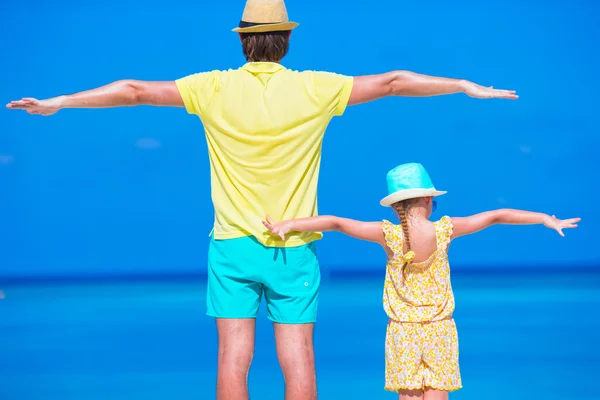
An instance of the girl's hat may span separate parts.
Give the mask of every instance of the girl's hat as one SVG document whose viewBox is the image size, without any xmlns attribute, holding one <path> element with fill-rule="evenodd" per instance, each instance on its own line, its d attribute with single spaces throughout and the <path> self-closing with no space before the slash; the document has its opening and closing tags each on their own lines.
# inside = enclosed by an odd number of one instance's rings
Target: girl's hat
<svg viewBox="0 0 600 400">
<path fill-rule="evenodd" d="M 386 177 L 389 195 L 382 199 L 380 203 L 383 206 L 390 206 L 397 202 L 413 198 L 426 197 L 433 197 L 442 195 L 448 193 L 445 191 L 440 191 L 436 190 L 426 170 L 421 164 L 415 163 L 406 163 L 398 166 L 388 172 Z"/>
<path fill-rule="evenodd" d="M 232 32 L 249 33 L 256 33 L 282 31 L 287 31 L 296 28 L 299 24 L 295 22 L 290 22 L 288 18 L 287 10 L 283 0 L 247 0 L 242 17 L 238 27 L 234 28 Z"/>
</svg>

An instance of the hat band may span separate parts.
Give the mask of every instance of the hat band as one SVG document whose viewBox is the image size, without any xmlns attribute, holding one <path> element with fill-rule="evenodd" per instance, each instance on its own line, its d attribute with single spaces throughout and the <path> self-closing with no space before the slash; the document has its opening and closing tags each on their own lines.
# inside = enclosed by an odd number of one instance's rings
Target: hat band
<svg viewBox="0 0 600 400">
<path fill-rule="evenodd" d="M 257 26 L 262 25 L 269 25 L 278 24 L 282 22 L 266 23 L 258 23 L 248 22 L 241 20 L 239 24 L 239 28 L 245 28 Z"/>
</svg>

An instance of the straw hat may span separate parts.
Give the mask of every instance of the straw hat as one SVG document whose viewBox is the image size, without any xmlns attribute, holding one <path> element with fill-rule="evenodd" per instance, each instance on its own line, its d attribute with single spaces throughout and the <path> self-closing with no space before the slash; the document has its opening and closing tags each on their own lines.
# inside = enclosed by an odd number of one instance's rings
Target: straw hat
<svg viewBox="0 0 600 400">
<path fill-rule="evenodd" d="M 282 31 L 287 31 L 296 28 L 299 24 L 295 22 L 290 22 L 288 16 L 285 4 L 283 0 L 247 0 L 239 27 L 234 28 L 232 32 L 249 33 L 256 33 Z"/>
<path fill-rule="evenodd" d="M 415 163 L 409 163 L 400 165 L 389 171 L 386 177 L 388 189 L 388 195 L 379 202 L 383 206 L 390 206 L 397 202 L 413 198 L 426 197 L 433 197 L 442 195 L 448 193 L 445 191 L 440 191 L 435 188 L 426 170 L 421 164 Z"/>
</svg>

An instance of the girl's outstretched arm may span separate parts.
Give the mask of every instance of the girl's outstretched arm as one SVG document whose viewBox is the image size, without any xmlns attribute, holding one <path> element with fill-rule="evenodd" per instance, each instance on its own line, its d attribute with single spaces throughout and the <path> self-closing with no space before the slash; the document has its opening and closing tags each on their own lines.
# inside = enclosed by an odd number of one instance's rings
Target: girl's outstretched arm
<svg viewBox="0 0 600 400">
<path fill-rule="evenodd" d="M 580 218 L 574 218 L 562 220 L 558 219 L 553 215 L 551 216 L 546 214 L 512 209 L 501 209 L 481 213 L 467 217 L 452 217 L 453 229 L 453 238 L 471 234 L 497 224 L 531 225 L 536 224 L 542 224 L 551 229 L 555 229 L 561 236 L 564 236 L 562 229 L 571 228 L 576 228 Z"/>
<path fill-rule="evenodd" d="M 385 239 L 382 227 L 382 222 L 365 222 L 349 219 L 332 216 L 322 216 L 305 218 L 293 219 L 280 222 L 275 222 L 267 215 L 263 224 L 272 234 L 280 236 L 284 241 L 286 234 L 293 231 L 300 232 L 315 232 L 338 231 L 358 239 L 378 243 L 385 247 Z"/>
</svg>

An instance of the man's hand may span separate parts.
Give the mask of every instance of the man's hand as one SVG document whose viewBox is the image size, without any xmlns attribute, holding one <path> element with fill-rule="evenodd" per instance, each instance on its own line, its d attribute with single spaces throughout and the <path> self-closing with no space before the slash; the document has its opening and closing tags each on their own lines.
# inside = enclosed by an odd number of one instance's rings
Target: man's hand
<svg viewBox="0 0 600 400">
<path fill-rule="evenodd" d="M 54 98 L 46 100 L 38 100 L 34 98 L 23 98 L 22 100 L 12 101 L 5 106 L 9 109 L 18 109 L 26 111 L 30 114 L 38 114 L 43 116 L 47 116 L 57 113 L 61 108 L 61 103 L 60 98 Z"/>
<path fill-rule="evenodd" d="M 489 87 L 485 87 L 474 83 L 469 81 L 464 81 L 463 85 L 462 83 L 464 93 L 473 98 L 487 99 L 488 98 L 518 99 L 518 95 L 516 95 L 516 91 L 510 90 L 502 90 L 494 89 L 493 86 Z"/>
</svg>

